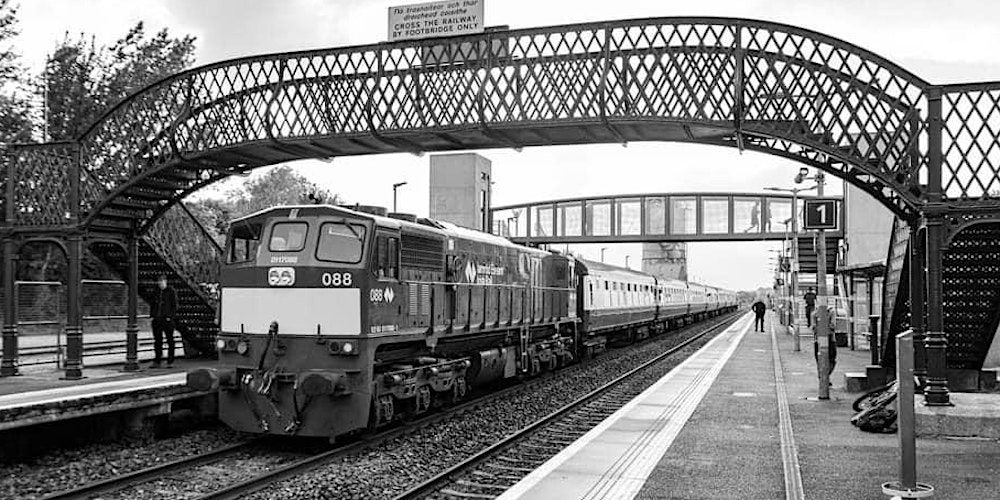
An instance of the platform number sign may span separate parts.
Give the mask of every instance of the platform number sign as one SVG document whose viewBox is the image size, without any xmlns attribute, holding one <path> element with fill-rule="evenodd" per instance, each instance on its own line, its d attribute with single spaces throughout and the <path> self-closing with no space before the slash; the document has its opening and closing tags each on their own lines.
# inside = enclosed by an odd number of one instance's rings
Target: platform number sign
<svg viewBox="0 0 1000 500">
<path fill-rule="evenodd" d="M 804 223 L 803 228 L 806 230 L 830 230 L 837 229 L 839 218 L 837 212 L 838 205 L 837 200 L 831 199 L 806 199 L 804 202 Z"/>
</svg>

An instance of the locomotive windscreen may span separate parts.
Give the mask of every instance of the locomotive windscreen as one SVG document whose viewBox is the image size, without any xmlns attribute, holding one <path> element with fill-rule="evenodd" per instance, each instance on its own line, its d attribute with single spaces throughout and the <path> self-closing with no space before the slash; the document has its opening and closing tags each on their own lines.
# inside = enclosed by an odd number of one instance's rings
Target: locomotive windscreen
<svg viewBox="0 0 1000 500">
<path fill-rule="evenodd" d="M 364 225 L 341 222 L 328 222 L 321 225 L 316 258 L 324 261 L 354 264 L 360 262 L 363 254 L 366 229 Z"/>
</svg>

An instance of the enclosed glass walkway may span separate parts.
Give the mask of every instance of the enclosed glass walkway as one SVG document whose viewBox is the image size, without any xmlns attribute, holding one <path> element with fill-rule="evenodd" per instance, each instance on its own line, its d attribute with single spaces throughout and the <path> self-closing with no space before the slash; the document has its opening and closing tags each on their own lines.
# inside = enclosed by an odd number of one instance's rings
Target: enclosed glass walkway
<svg viewBox="0 0 1000 500">
<path fill-rule="evenodd" d="M 491 209 L 492 232 L 520 243 L 569 243 L 686 241 L 751 241 L 784 239 L 792 229 L 793 198 L 789 195 L 740 193 L 652 193 L 554 200 L 498 207 Z M 828 231 L 830 237 L 842 236 L 843 223 L 839 223 L 836 231 Z M 800 199 L 797 210 L 801 222 L 802 204 Z M 838 217 L 844 217 L 838 200 Z"/>
</svg>

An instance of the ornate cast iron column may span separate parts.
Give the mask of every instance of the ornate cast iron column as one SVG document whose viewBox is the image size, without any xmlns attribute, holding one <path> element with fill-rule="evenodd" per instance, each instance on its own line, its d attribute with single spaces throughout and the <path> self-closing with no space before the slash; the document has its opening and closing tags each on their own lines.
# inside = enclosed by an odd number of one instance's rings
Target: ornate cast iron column
<svg viewBox="0 0 1000 500">
<path fill-rule="evenodd" d="M 137 317 L 139 273 L 138 237 L 133 230 L 129 235 L 127 241 L 127 256 L 128 262 L 127 285 L 128 289 L 127 304 L 126 349 L 126 359 L 124 371 L 139 371 L 138 356 L 138 332 Z"/>
<path fill-rule="evenodd" d="M 940 406 L 950 405 L 946 368 L 946 352 L 948 343 L 943 324 L 942 254 L 945 234 L 943 207 L 939 206 L 942 196 L 942 114 L 941 91 L 940 87 L 930 87 L 928 91 L 928 147 L 927 204 L 924 209 L 925 222 L 926 256 L 926 301 L 927 315 L 925 339 L 926 363 L 927 377 L 924 390 L 925 405 Z"/>
<path fill-rule="evenodd" d="M 920 232 L 921 226 L 919 221 L 912 221 L 910 225 L 909 279 L 910 307 L 910 325 L 913 332 L 914 362 L 914 374 L 923 381 L 927 375 L 926 354 L 924 343 L 925 321 L 924 309 L 925 295 L 925 258 L 923 248 L 923 243 Z"/>
<path fill-rule="evenodd" d="M 81 266 L 82 236 L 78 234 L 67 237 L 67 247 L 68 267 L 66 288 L 67 314 L 65 331 L 67 359 L 66 357 L 64 380 L 75 380 L 83 378 L 82 370 L 83 340 L 81 322 L 80 298 L 81 292 Z"/>
<path fill-rule="evenodd" d="M 8 236 L 3 243 L 3 261 L 4 323 L 2 329 L 2 361 L 0 361 L 0 376 L 11 376 L 18 375 L 18 334 L 16 301 L 14 284 L 16 277 L 16 257 L 17 247 L 12 237 Z"/>
<path fill-rule="evenodd" d="M 943 324 L 943 316 L 942 255 L 945 232 L 943 216 L 935 215 L 927 218 L 926 224 L 927 300 L 927 322 L 924 342 L 926 362 L 925 404 L 932 406 L 943 406 L 950 405 L 946 367 L 946 352 L 948 343 Z"/>
</svg>

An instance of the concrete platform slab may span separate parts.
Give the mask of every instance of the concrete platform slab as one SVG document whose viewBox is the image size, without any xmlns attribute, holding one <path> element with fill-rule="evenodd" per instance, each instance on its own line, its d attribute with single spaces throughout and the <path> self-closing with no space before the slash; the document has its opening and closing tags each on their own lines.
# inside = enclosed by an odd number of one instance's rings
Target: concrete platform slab
<svg viewBox="0 0 1000 500">
<path fill-rule="evenodd" d="M 59 379 L 60 371 L 34 372 L 20 376 L 0 378 L 0 431 L 76 418 L 139 408 L 168 405 L 174 401 L 203 396 L 208 393 L 192 391 L 185 386 L 187 370 L 210 363 L 204 360 L 178 360 L 172 369 L 143 369 L 137 372 L 122 373 L 118 365 L 96 368 L 88 368 L 88 377 L 81 380 L 68 381 Z"/>
<path fill-rule="evenodd" d="M 597 427 L 505 493 L 501 498 L 543 498 L 752 499 L 771 500 L 802 498 L 860 500 L 884 499 L 880 484 L 897 479 L 899 463 L 898 435 L 864 433 L 849 423 L 855 394 L 845 393 L 844 372 L 863 372 L 870 359 L 868 352 L 839 349 L 831 400 L 817 401 L 818 383 L 810 338 L 799 353 L 792 350 L 792 337 L 781 330 L 771 341 L 771 335 L 752 332 L 726 341 L 739 343 L 701 397 L 696 408 L 660 420 L 661 429 L 672 427 L 670 439 L 650 438 L 662 431 L 638 433 L 645 418 L 655 419 L 656 407 L 665 410 L 664 402 L 646 407 L 645 400 L 655 394 L 680 390 L 684 377 L 670 374 Z M 947 439 L 922 437 L 917 440 L 918 479 L 937 488 L 935 498 L 952 499 L 980 498 L 1000 499 L 1000 441 L 980 438 Z M 622 443 L 632 435 L 632 444 Z"/>
<path fill-rule="evenodd" d="M 932 437 L 936 436 L 975 437 L 1000 440 L 1000 393 L 959 393 L 950 393 L 951 400 L 954 406 L 942 407 L 925 406 L 919 398 L 915 401 L 916 431 L 918 436 Z"/>
</svg>

